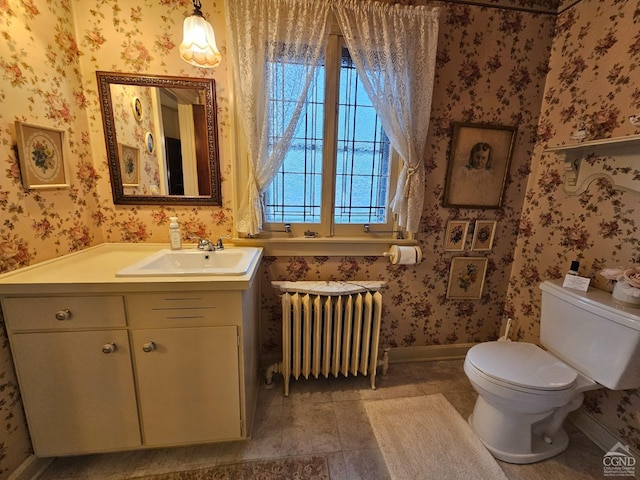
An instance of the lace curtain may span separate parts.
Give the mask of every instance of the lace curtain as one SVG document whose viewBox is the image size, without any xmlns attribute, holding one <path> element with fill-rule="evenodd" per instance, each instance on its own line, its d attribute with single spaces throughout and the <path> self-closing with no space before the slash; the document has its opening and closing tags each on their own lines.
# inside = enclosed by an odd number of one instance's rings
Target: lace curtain
<svg viewBox="0 0 640 480">
<path fill-rule="evenodd" d="M 424 163 L 422 159 L 429 125 L 438 31 L 438 9 L 421 6 L 404 6 L 372 1 L 345 0 L 229 0 L 226 5 L 230 57 L 233 62 L 233 75 L 241 121 L 248 142 L 249 176 L 235 225 L 239 232 L 257 234 L 261 230 L 263 214 L 262 195 L 281 165 L 299 120 L 316 66 L 321 59 L 329 31 L 328 16 L 330 9 L 334 11 L 359 75 L 394 149 L 399 153 L 403 163 L 394 197 L 390 203 L 391 211 L 397 215 L 399 226 L 411 232 L 417 232 L 424 202 Z M 294 64 L 298 75 L 286 75 L 287 85 L 275 85 L 272 68 L 290 68 Z M 296 98 L 295 102 L 281 104 L 277 110 L 270 107 L 276 88 L 286 89 L 288 98 Z"/>
<path fill-rule="evenodd" d="M 402 158 L 403 166 L 400 173 L 395 195 L 390 204 L 393 213 L 397 215 L 399 226 L 410 232 L 418 231 L 424 200 L 424 189 L 425 171 L 423 159 L 430 117 L 438 33 L 439 10 L 424 6 L 405 6 L 354 0 L 334 0 L 333 5 L 336 16 L 357 71 L 380 119 L 383 127 L 393 147 Z"/>
<path fill-rule="evenodd" d="M 322 57 L 329 32 L 328 16 L 331 4 L 323 0 L 231 0 L 226 3 L 229 57 L 233 62 L 233 78 L 241 122 L 248 142 L 249 170 L 248 180 L 237 218 L 236 228 L 240 232 L 255 234 L 261 231 L 263 215 L 262 194 L 280 167 L 290 144 L 298 123 L 316 67 Z M 295 75 L 284 75 L 285 83 L 275 84 L 273 74 L 276 68 L 295 68 Z M 287 91 L 287 97 L 296 102 L 279 102 L 277 109 L 271 107 L 271 100 L 279 91 Z"/>
</svg>

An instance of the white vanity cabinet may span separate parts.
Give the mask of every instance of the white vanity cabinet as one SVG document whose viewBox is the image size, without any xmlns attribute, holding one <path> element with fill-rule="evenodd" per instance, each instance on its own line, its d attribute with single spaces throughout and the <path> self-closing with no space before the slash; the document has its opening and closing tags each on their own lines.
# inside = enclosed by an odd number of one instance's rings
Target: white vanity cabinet
<svg viewBox="0 0 640 480">
<path fill-rule="evenodd" d="M 249 438 L 259 386 L 259 333 L 258 311 L 259 291 L 254 268 L 247 275 L 215 281 L 206 278 L 176 279 L 119 279 L 113 272 L 124 265 L 115 261 L 107 268 L 96 268 L 109 263 L 90 256 L 90 252 L 80 252 L 67 261 L 62 258 L 0 277 L 0 299 L 34 450 L 37 456 L 58 456 L 237 440 Z M 125 261 L 129 263 L 137 256 L 130 252 Z"/>
<path fill-rule="evenodd" d="M 241 412 L 240 337 L 242 330 L 242 295 L 238 292 L 168 292 L 162 293 L 139 294 L 126 296 L 138 390 L 143 439 L 146 445 L 152 446 L 238 439 L 242 437 L 243 429 Z"/>
<path fill-rule="evenodd" d="M 237 328 L 232 326 L 208 327 L 137 330 L 132 331 L 132 344 L 135 351 L 135 366 L 137 373 L 143 434 L 146 445 L 155 446 L 240 439 L 242 433 L 238 359 Z"/>
<path fill-rule="evenodd" d="M 53 456 L 92 451 L 105 451 L 123 448 L 132 448 L 141 445 L 138 415 L 124 309 L 123 297 L 119 296 L 61 297 L 12 297 L 3 299 L 2 305 L 24 406 L 35 452 L 41 456 Z"/>
</svg>

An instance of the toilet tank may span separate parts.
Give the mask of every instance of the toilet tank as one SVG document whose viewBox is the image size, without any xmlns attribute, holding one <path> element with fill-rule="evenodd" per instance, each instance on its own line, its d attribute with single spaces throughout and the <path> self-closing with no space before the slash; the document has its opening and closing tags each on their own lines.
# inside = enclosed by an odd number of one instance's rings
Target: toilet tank
<svg viewBox="0 0 640 480">
<path fill-rule="evenodd" d="M 581 373 L 609 389 L 616 390 L 628 389 L 640 387 L 640 309 L 620 306 L 615 303 L 610 293 L 591 288 L 586 292 L 562 287 L 562 281 L 545 281 L 539 286 L 542 291 L 541 316 L 541 345 Z"/>
</svg>

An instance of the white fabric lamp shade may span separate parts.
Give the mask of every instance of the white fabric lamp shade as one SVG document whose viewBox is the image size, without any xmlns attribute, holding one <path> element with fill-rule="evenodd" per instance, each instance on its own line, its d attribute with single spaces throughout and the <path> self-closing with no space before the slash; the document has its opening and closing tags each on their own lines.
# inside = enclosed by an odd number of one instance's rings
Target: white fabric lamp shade
<svg viewBox="0 0 640 480">
<path fill-rule="evenodd" d="M 193 14 L 185 19 L 183 29 L 183 40 L 179 47 L 179 50 L 181 58 L 192 65 L 204 68 L 211 68 L 216 67 L 220 63 L 222 56 L 217 47 L 213 27 L 202 15 Z"/>
</svg>

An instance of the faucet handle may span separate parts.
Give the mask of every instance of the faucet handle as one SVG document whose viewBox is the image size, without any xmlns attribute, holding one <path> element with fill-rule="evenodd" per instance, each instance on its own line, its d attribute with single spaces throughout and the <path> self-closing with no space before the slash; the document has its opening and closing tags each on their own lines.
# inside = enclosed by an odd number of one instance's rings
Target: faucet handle
<svg viewBox="0 0 640 480">
<path fill-rule="evenodd" d="M 203 250 L 209 250 L 211 245 L 212 245 L 210 240 L 197 236 L 191 236 L 188 238 L 196 240 L 198 244 L 198 249 Z"/>
<path fill-rule="evenodd" d="M 215 247 L 217 250 L 221 250 L 224 249 L 223 240 L 222 242 L 222 237 L 219 237 L 219 238 L 215 246 Z"/>
</svg>

